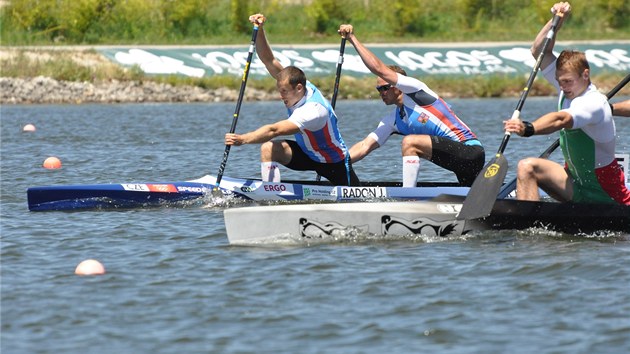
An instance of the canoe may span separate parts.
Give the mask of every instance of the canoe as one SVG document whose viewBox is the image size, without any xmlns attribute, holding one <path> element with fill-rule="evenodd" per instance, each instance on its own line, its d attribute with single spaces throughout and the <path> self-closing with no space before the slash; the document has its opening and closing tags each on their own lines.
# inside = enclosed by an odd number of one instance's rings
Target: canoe
<svg viewBox="0 0 630 354">
<path fill-rule="evenodd" d="M 208 197 L 215 186 L 216 176 L 207 175 L 201 178 L 188 181 L 77 185 L 43 186 L 27 188 L 28 209 L 32 211 L 127 208 L 134 208 L 170 205 L 174 203 L 189 202 Z M 350 201 L 380 199 L 422 200 L 432 198 L 441 194 L 466 195 L 469 189 L 450 182 L 420 182 L 416 188 L 402 188 L 400 183 L 392 182 L 365 182 L 359 187 L 333 186 L 324 181 L 288 181 L 280 183 L 263 182 L 258 179 L 223 177 L 219 187 L 224 197 L 258 202 L 279 201 Z"/>
<path fill-rule="evenodd" d="M 337 239 L 350 237 L 359 233 L 370 235 L 399 236 L 418 234 L 430 236 L 451 237 L 464 235 L 475 231 L 517 229 L 540 227 L 554 231 L 576 234 L 591 234 L 602 231 L 618 231 L 630 233 L 630 206 L 606 204 L 588 204 L 520 201 L 513 199 L 497 199 L 489 217 L 475 220 L 457 220 L 456 218 L 465 197 L 452 195 L 442 195 L 430 200 L 418 201 L 360 202 L 237 207 L 224 210 L 224 219 L 229 243 L 235 245 L 268 243 L 290 239 L 299 239 L 326 238 Z"/>
</svg>

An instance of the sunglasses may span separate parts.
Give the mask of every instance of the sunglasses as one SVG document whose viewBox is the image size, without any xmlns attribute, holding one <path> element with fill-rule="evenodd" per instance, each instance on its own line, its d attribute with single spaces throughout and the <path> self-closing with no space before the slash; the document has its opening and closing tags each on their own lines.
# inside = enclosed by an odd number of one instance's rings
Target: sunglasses
<svg viewBox="0 0 630 354">
<path fill-rule="evenodd" d="M 393 85 L 389 84 L 385 84 L 385 85 L 376 86 L 376 90 L 380 93 L 388 91 L 391 87 Z"/>
</svg>

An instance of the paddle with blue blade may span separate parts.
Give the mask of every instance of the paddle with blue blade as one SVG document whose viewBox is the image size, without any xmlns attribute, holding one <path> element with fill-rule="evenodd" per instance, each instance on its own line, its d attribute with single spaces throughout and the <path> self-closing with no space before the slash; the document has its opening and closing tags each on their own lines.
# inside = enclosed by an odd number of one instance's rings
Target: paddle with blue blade
<svg viewBox="0 0 630 354">
<path fill-rule="evenodd" d="M 340 46 L 338 62 L 337 61 L 336 75 L 335 79 L 333 95 L 331 101 L 331 105 L 334 110 L 338 93 L 341 72 L 344 59 L 344 55 L 346 42 L 347 39 L 344 37 L 342 37 Z M 322 177 L 318 174 L 315 181 L 320 181 Z"/>
<path fill-rule="evenodd" d="M 506 131 L 497 153 L 486 165 L 474 181 L 468 194 L 463 203 L 461 211 L 457 216 L 457 220 L 468 220 L 480 218 L 488 216 L 491 212 L 499 191 L 507 173 L 508 166 L 508 162 L 503 153 L 507 145 L 511 134 Z M 522 92 L 521 96 L 513 113 L 511 119 L 519 119 L 521 110 L 524 104 L 536 76 L 540 68 L 544 55 L 555 34 L 557 28 L 564 14 L 559 12 L 554 15 L 551 27 L 547 34 L 542 48 L 533 67 L 526 85 Z"/>
<path fill-rule="evenodd" d="M 256 40 L 259 27 L 258 25 L 254 25 L 246 64 L 243 75 L 240 89 L 230 131 L 230 133 L 234 133 L 236 128 L 241 106 L 243 99 L 249 73 L 249 71 L 255 49 Z M 222 194 L 219 188 L 220 183 L 222 179 L 227 162 L 231 146 L 226 144 L 222 161 L 220 165 L 216 180 L 215 185 L 211 193 L 216 196 L 221 196 Z"/>
<path fill-rule="evenodd" d="M 500 190 L 497 197 L 498 199 L 502 199 L 507 197 L 511 193 L 515 190 L 516 186 L 516 178 L 513 178 L 511 181 L 503 185 Z M 607 98 L 610 99 L 626 85 L 630 80 L 630 73 L 626 77 L 607 93 Z M 539 157 L 540 158 L 547 159 L 551 154 L 554 150 L 558 148 L 560 144 L 560 140 L 556 139 L 551 146 L 546 149 Z"/>
</svg>

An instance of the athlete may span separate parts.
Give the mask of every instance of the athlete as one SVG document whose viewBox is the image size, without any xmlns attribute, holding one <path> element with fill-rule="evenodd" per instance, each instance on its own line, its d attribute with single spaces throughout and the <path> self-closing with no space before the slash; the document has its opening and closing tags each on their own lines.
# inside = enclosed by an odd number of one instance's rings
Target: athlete
<svg viewBox="0 0 630 354">
<path fill-rule="evenodd" d="M 538 134 L 548 134 L 559 131 L 561 148 L 565 159 L 565 166 L 543 158 L 529 158 L 519 161 L 517 169 L 517 199 L 539 201 L 539 187 L 555 199 L 562 201 L 630 204 L 630 191 L 625 187 L 623 171 L 615 158 L 615 146 L 616 132 L 610 106 L 605 95 L 601 94 L 590 80 L 590 68 L 584 52 L 563 50 L 556 59 L 553 50 L 556 38 L 552 38 L 541 63 L 542 72 L 546 79 L 559 90 L 558 110 L 544 115 L 530 123 L 515 118 L 503 122 L 505 130 L 526 137 Z M 549 21 L 540 31 L 532 46 L 532 55 L 537 58 L 553 21 Z M 567 2 L 555 3 L 552 9 L 553 14 L 560 12 L 564 14 L 558 28 L 571 11 L 571 5 Z"/>
<path fill-rule="evenodd" d="M 254 131 L 243 134 L 225 134 L 225 145 L 236 145 L 261 143 L 261 172 L 263 181 L 281 182 L 278 163 L 294 170 L 311 170 L 326 178 L 334 185 L 359 185 L 359 180 L 352 167 L 349 152 L 338 129 L 336 115 L 330 104 L 313 84 L 307 80 L 303 71 L 295 66 L 284 67 L 274 56 L 263 29 L 265 18 L 262 14 L 256 14 L 249 17 L 250 22 L 260 27 L 257 35 L 256 48 L 259 57 L 266 67 L 271 76 L 275 78 L 278 92 L 288 111 L 288 119 L 265 125 Z M 277 136 L 294 135 L 295 140 L 271 140 Z"/>
<path fill-rule="evenodd" d="M 403 187 L 415 187 L 420 168 L 420 159 L 426 159 L 441 167 L 454 172 L 461 185 L 470 186 L 483 168 L 485 160 L 484 148 L 476 136 L 469 128 L 455 113 L 446 102 L 421 81 L 408 76 L 402 68 L 392 65 L 386 65 L 359 41 L 353 31 L 353 26 L 349 24 L 342 24 L 338 32 L 353 44 L 366 67 L 377 76 L 376 87 L 383 102 L 387 105 L 395 105 L 396 109 L 382 119 L 375 130 L 363 140 L 350 148 L 351 161 L 355 163 L 385 143 L 392 134 L 404 135 L 402 142 Z"/>
</svg>

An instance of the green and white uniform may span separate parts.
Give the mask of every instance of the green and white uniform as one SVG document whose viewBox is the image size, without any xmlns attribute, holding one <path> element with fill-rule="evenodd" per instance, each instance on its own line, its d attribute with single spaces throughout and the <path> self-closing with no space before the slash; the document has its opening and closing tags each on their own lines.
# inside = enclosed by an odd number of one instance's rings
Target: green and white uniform
<svg viewBox="0 0 630 354">
<path fill-rule="evenodd" d="M 615 158 L 615 146 L 616 130 L 609 104 L 606 96 L 600 93 L 592 82 L 582 95 L 571 99 L 565 98 L 555 78 L 555 70 L 556 66 L 555 62 L 542 71 L 545 78 L 560 91 L 558 110 L 567 112 L 573 117 L 573 127 L 569 129 L 561 129 L 560 134 L 560 144 L 565 160 L 565 167 L 568 173 L 573 179 L 574 194 L 572 201 L 577 202 L 615 203 L 630 205 L 630 191 L 625 187 L 623 170 Z"/>
</svg>

